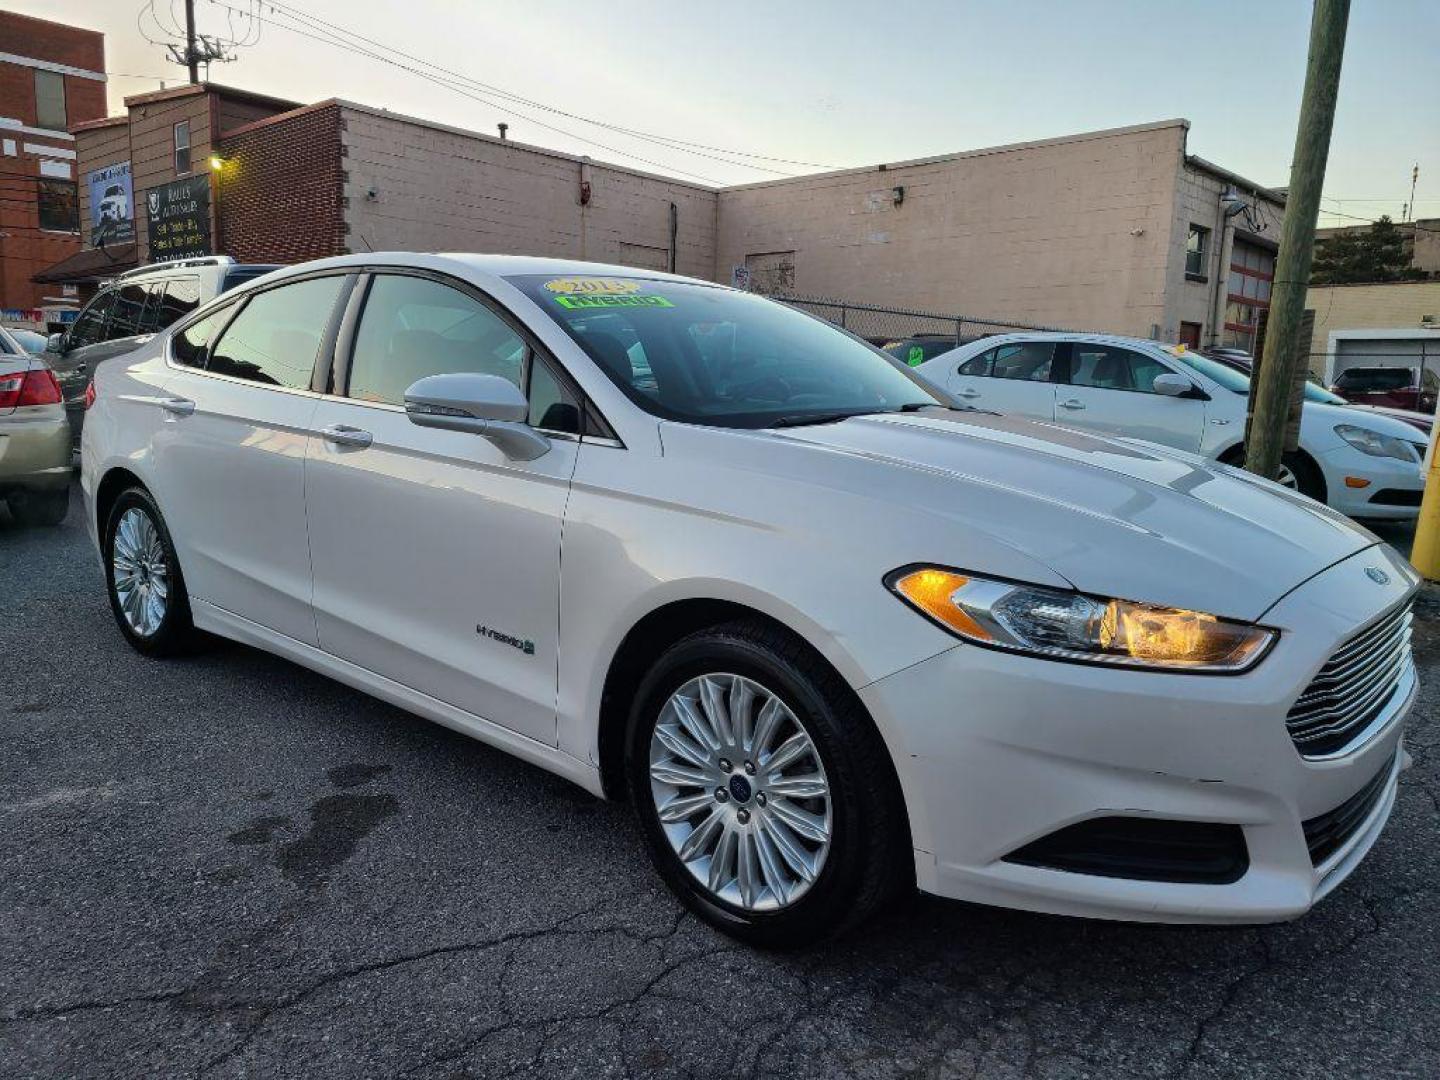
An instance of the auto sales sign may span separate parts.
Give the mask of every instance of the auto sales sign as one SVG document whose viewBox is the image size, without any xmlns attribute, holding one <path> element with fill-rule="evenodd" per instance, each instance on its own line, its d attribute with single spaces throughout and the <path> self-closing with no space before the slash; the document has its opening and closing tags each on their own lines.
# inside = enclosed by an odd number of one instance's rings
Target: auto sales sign
<svg viewBox="0 0 1440 1080">
<path fill-rule="evenodd" d="M 130 161 L 113 164 L 90 172 L 86 175 L 91 219 L 91 246 L 97 247 L 130 242 L 135 239 L 133 196 Z"/>
<path fill-rule="evenodd" d="M 163 262 L 211 254 L 210 203 L 210 174 L 198 174 L 149 189 L 144 193 L 149 237 L 149 262 Z"/>
</svg>

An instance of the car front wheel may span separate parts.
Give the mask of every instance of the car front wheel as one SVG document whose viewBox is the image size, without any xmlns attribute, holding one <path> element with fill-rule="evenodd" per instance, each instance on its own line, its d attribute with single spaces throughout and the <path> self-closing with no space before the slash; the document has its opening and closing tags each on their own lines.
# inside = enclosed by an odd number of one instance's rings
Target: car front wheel
<svg viewBox="0 0 1440 1080">
<path fill-rule="evenodd" d="M 702 631 L 678 642 L 658 659 L 639 687 L 631 717 L 627 757 L 630 790 L 654 861 L 665 879 L 695 913 L 731 935 L 767 947 L 797 947 L 838 934 L 876 912 L 904 886 L 914 867 L 909 832 L 888 752 L 863 708 L 831 668 L 801 643 L 764 624 L 741 622 Z"/>
<path fill-rule="evenodd" d="M 104 550 L 107 587 L 112 611 L 121 631 L 133 647 L 147 656 L 167 656 L 189 651 L 196 638 L 183 578 L 170 536 L 153 498 L 141 488 L 131 488 L 119 495 L 110 511 L 104 533 Z"/>
</svg>

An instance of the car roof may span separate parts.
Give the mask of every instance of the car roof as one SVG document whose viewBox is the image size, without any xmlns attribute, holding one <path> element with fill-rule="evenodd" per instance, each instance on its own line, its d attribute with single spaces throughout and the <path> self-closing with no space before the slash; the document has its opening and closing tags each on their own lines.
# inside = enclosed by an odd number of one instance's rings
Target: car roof
<svg viewBox="0 0 1440 1080">
<path fill-rule="evenodd" d="M 989 348 L 1015 341 L 1086 342 L 1100 344 L 1112 344 L 1131 348 L 1150 347 L 1173 353 L 1177 346 L 1162 341 L 1119 335 L 1083 332 L 1037 331 L 1013 331 L 979 338 L 958 347 L 965 348 L 983 343 Z"/>
<path fill-rule="evenodd" d="M 337 256 L 294 265 L 279 272 L 283 276 L 323 269 L 382 264 L 448 270 L 460 273 L 467 271 L 498 277 L 521 275 L 582 275 L 633 277 L 699 284 L 728 290 L 728 286 L 686 276 L 622 265 L 545 257 L 459 252 L 374 251 Z"/>
</svg>

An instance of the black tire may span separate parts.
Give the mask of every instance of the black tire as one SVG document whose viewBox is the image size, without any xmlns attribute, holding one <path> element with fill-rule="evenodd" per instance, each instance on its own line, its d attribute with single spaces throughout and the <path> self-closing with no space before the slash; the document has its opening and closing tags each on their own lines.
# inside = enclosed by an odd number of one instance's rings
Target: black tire
<svg viewBox="0 0 1440 1080">
<path fill-rule="evenodd" d="M 1326 501 L 1327 493 L 1324 477 L 1320 470 L 1308 456 L 1298 451 L 1285 452 L 1282 458 L 1283 466 L 1288 467 L 1296 479 L 1296 489 L 1302 494 L 1321 503 Z"/>
<path fill-rule="evenodd" d="M 193 625 L 188 597 L 180 565 L 162 515 L 149 493 L 142 488 L 132 487 L 121 493 L 114 502 L 104 526 L 102 547 L 108 595 L 113 616 L 122 633 L 134 649 L 147 656 L 158 657 L 182 655 L 193 651 L 201 637 Z M 114 552 L 116 531 L 123 516 L 130 510 L 138 510 L 147 516 L 156 529 L 165 561 L 168 580 L 168 596 L 163 616 L 154 632 L 142 634 L 132 627 L 122 610 L 115 583 Z"/>
<path fill-rule="evenodd" d="M 646 674 L 634 698 L 627 731 L 626 770 L 629 789 L 652 859 L 663 878 L 693 912 L 725 933 L 757 946 L 780 949 L 797 948 L 837 936 L 867 919 L 914 882 L 913 853 L 903 802 L 888 750 L 860 702 L 828 664 L 801 641 L 762 622 L 740 621 L 700 631 L 669 647 Z M 803 726 L 815 746 L 829 786 L 832 821 L 830 847 L 812 885 L 788 906 L 770 911 L 747 910 L 716 895 L 687 870 L 666 835 L 659 818 L 649 772 L 651 740 L 663 706 L 676 690 L 701 674 L 742 675 L 780 698 Z"/>
<path fill-rule="evenodd" d="M 70 497 L 68 488 L 58 491 L 29 491 L 11 495 L 7 501 L 10 511 L 19 524 L 29 526 L 56 526 L 62 523 L 68 515 Z"/>
<path fill-rule="evenodd" d="M 1322 503 L 1326 502 L 1327 492 L 1324 476 L 1308 455 L 1299 451 L 1289 451 L 1282 454 L 1282 464 L 1291 471 L 1296 480 L 1296 490 L 1308 497 Z M 1223 463 L 1243 470 L 1245 462 L 1245 451 L 1243 446 L 1237 446 L 1220 458 Z"/>
</svg>

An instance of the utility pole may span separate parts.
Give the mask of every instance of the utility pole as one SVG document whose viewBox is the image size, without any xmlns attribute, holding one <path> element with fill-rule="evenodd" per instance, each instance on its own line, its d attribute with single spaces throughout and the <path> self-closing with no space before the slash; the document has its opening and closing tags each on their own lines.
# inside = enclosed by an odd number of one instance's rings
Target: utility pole
<svg viewBox="0 0 1440 1080">
<path fill-rule="evenodd" d="M 1349 0 L 1314 0 L 1307 67 L 1269 314 L 1269 326 L 1256 381 L 1255 405 L 1244 466 L 1253 473 L 1273 480 L 1277 475 L 1283 453 L 1294 372 L 1300 364 L 1297 341 L 1312 262 L 1314 241 L 1337 95 L 1348 20 Z"/>
<path fill-rule="evenodd" d="M 199 58 L 196 44 L 195 11 L 194 0 L 185 0 L 186 28 L 186 47 L 185 56 L 189 73 L 189 80 L 192 85 L 198 83 L 198 62 Z"/>
<path fill-rule="evenodd" d="M 1408 213 L 1409 219 L 1413 221 L 1415 217 L 1414 207 L 1415 203 L 1415 195 L 1419 172 L 1418 163 L 1416 163 L 1412 170 L 1412 184 L 1408 208 Z"/>
</svg>

